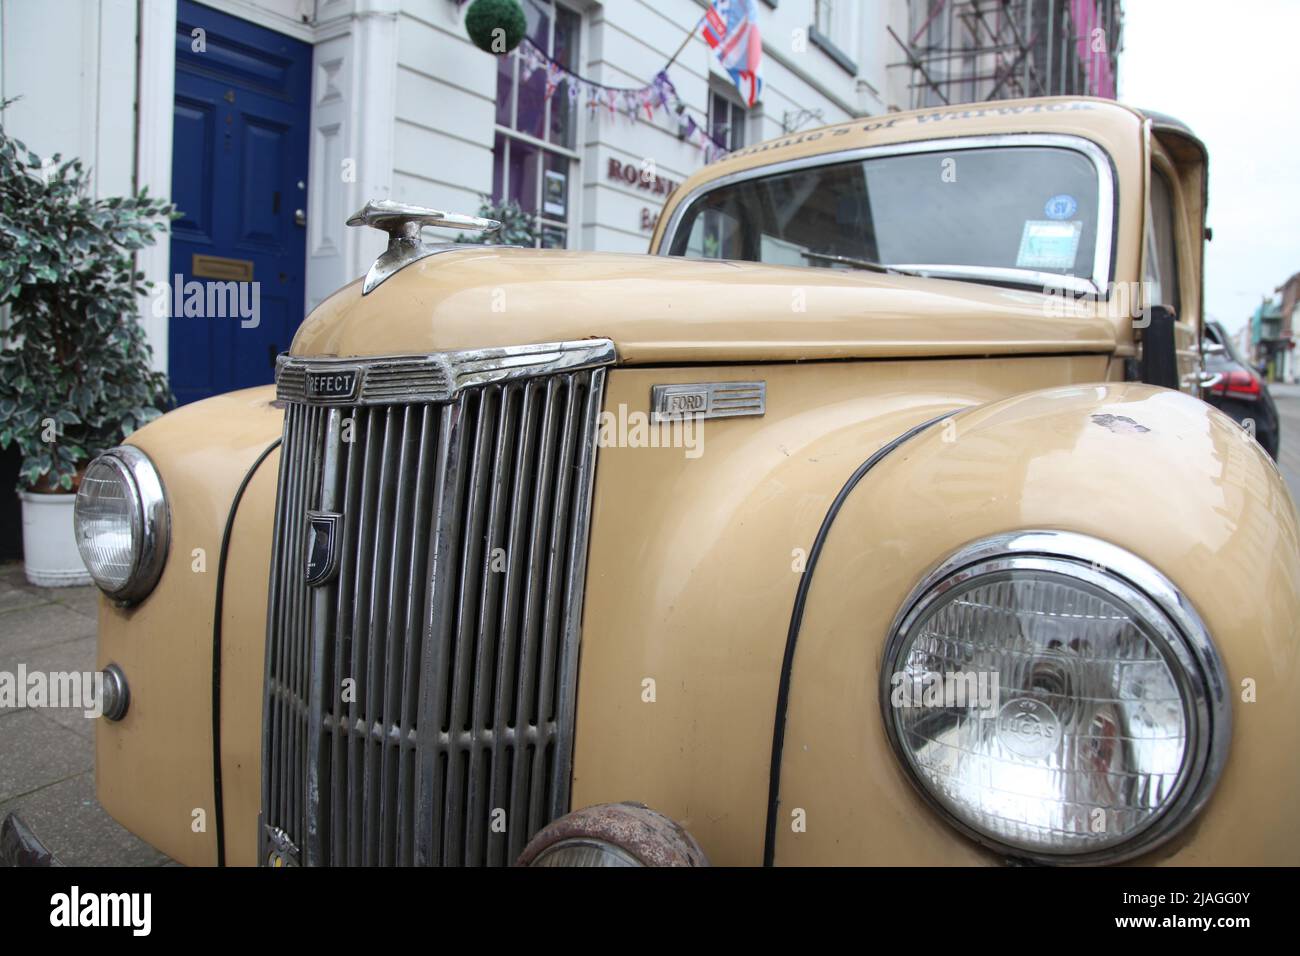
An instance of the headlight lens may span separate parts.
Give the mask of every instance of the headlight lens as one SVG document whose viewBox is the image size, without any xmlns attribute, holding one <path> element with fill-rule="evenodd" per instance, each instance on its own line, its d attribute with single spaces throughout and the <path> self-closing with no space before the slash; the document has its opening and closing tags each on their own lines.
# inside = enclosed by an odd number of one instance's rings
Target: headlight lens
<svg viewBox="0 0 1300 956">
<path fill-rule="evenodd" d="M 161 573 L 169 538 L 168 513 L 164 492 L 158 473 L 146 455 L 134 446 L 120 446 L 106 452 L 92 461 L 85 471 L 78 490 L 74 511 L 74 528 L 81 557 L 95 582 L 109 596 L 124 603 L 140 600 L 152 590 Z"/>
<path fill-rule="evenodd" d="M 928 578 L 904 607 L 887 648 L 881 690 L 885 721 L 893 744 L 918 787 L 960 828 L 1000 850 L 1045 861 L 1107 861 L 1135 855 L 1168 838 L 1202 806 L 1225 760 L 1230 718 L 1223 669 L 1206 631 L 1186 601 L 1159 573 L 1127 552 L 1082 536 L 1048 531 L 999 538 L 965 549 Z"/>
<path fill-rule="evenodd" d="M 567 840 L 551 846 L 539 853 L 529 865 L 533 867 L 638 867 L 644 865 L 617 846 L 594 840 Z"/>
</svg>

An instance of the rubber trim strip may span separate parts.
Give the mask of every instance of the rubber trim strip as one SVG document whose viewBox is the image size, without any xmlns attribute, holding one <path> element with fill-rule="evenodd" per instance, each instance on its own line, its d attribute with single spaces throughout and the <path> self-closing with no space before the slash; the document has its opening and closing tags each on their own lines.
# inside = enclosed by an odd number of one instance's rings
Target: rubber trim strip
<svg viewBox="0 0 1300 956">
<path fill-rule="evenodd" d="M 234 522 L 242 497 L 251 480 L 271 452 L 280 447 L 283 438 L 276 438 L 256 459 L 245 475 L 234 496 L 223 531 L 219 558 L 217 587 L 214 609 L 212 673 L 212 721 L 214 800 L 214 818 L 216 830 L 217 866 L 225 866 L 225 838 L 221 751 L 221 668 L 222 622 L 225 576 L 230 540 Z"/>
<path fill-rule="evenodd" d="M 763 866 L 768 867 L 774 864 L 776 827 L 782 757 L 793 664 L 798 635 L 817 562 L 836 517 L 853 490 L 871 469 L 894 450 L 919 433 L 957 413 L 959 408 L 910 428 L 877 450 L 858 467 L 843 486 L 832 503 L 815 537 L 794 601 L 782 665 L 775 714 L 770 766 L 769 789 L 764 844 Z"/>
</svg>

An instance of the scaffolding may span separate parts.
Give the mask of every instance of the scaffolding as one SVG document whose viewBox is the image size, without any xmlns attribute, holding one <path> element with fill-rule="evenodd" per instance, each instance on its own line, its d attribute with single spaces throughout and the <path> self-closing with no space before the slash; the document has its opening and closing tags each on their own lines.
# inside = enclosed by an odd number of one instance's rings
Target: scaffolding
<svg viewBox="0 0 1300 956">
<path fill-rule="evenodd" d="M 1115 98 L 1118 56 L 1121 50 L 1122 0 L 908 0 L 908 36 L 900 37 L 892 27 L 888 30 L 905 57 L 890 67 L 910 70 L 911 108 L 920 108 L 1031 96 L 1086 95 Z"/>
</svg>

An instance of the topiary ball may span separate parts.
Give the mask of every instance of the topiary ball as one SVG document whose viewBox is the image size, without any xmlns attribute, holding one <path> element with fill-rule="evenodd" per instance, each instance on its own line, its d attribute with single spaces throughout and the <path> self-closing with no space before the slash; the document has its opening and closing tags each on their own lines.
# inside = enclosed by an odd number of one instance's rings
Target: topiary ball
<svg viewBox="0 0 1300 956">
<path fill-rule="evenodd" d="M 507 54 L 520 43 L 527 31 L 526 17 L 518 0 L 474 0 L 466 13 L 465 22 L 468 35 L 475 45 L 486 52 L 497 54 Z"/>
</svg>

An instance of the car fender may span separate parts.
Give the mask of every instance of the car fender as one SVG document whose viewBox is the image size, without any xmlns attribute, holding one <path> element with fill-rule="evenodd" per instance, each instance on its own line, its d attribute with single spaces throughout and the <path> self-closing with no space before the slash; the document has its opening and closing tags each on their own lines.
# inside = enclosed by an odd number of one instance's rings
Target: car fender
<svg viewBox="0 0 1300 956">
<path fill-rule="evenodd" d="M 755 865 L 762 862 L 773 716 L 792 603 L 819 526 L 845 481 L 863 460 L 914 426 L 955 410 L 982 406 L 1028 389 L 1099 380 L 1106 372 L 1106 356 L 1017 356 L 980 360 L 950 359 L 614 369 L 605 384 L 604 411 L 616 424 L 647 416 L 654 386 L 727 381 L 766 383 L 764 414 L 706 420 L 700 424 L 698 449 L 645 446 L 630 428 L 610 427 L 612 442 L 602 438 L 597 460 L 583 616 L 574 747 L 572 807 L 630 800 L 641 801 L 686 826 L 716 865 Z"/>
<path fill-rule="evenodd" d="M 218 838 L 225 816 L 217 805 L 214 764 L 213 686 L 221 687 L 223 785 L 226 802 L 258 804 L 262 671 L 270 549 L 278 453 L 272 446 L 281 435 L 283 415 L 275 403 L 273 386 L 235 392 L 181 407 L 134 433 L 128 441 L 147 454 L 160 474 L 169 506 L 171 535 L 164 569 L 154 590 L 134 606 L 120 607 L 100 597 L 97 666 L 115 662 L 124 670 L 130 691 L 130 707 L 122 721 L 98 720 L 96 728 L 96 788 L 99 801 L 116 820 L 160 850 L 186 865 L 210 865 L 218 861 Z M 225 680 L 214 682 L 214 637 L 222 551 L 230 523 L 222 619 L 225 644 L 219 647 Z M 251 863 L 256 849 L 254 808 L 245 854 Z"/>
<path fill-rule="evenodd" d="M 1181 393 L 1131 383 L 1051 388 L 967 410 L 926 428 L 883 457 L 843 498 L 807 582 L 804 612 L 787 650 L 788 709 L 777 719 L 778 785 L 769 806 L 769 854 L 777 864 L 972 864 L 996 862 L 997 856 L 959 835 L 937 817 L 907 780 L 882 727 L 878 688 L 884 648 L 895 614 L 924 575 L 964 545 L 997 534 L 1035 528 L 1087 534 L 1125 549 L 1155 567 L 1183 593 L 1208 627 L 1226 669 L 1233 728 L 1227 763 L 1209 803 L 1185 830 L 1138 862 L 1202 865 L 1296 863 L 1300 856 L 1292 809 L 1300 798 L 1300 730 L 1290 692 L 1300 675 L 1300 551 L 1295 508 L 1279 470 L 1250 436 L 1217 410 Z"/>
</svg>

